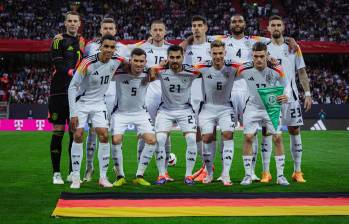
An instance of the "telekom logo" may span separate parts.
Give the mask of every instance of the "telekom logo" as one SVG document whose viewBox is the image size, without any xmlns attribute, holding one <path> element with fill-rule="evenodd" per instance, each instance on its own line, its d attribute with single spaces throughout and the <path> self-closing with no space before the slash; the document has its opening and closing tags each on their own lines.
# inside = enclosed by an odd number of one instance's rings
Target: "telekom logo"
<svg viewBox="0 0 349 224">
<path fill-rule="evenodd" d="M 22 130 L 23 126 L 23 120 L 14 120 L 14 126 L 16 130 Z"/>
<path fill-rule="evenodd" d="M 37 130 L 42 131 L 45 126 L 45 120 L 36 120 L 36 126 Z"/>
</svg>

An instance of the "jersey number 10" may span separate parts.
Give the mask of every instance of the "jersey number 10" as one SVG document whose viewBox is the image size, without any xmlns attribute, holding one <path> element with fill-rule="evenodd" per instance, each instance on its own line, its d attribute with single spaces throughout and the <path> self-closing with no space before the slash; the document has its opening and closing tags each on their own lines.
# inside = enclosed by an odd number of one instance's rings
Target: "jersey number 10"
<svg viewBox="0 0 349 224">
<path fill-rule="evenodd" d="M 109 82 L 109 75 L 107 76 L 103 76 L 99 77 L 101 78 L 101 84 L 100 82 L 101 85 L 106 84 L 110 83 Z"/>
</svg>

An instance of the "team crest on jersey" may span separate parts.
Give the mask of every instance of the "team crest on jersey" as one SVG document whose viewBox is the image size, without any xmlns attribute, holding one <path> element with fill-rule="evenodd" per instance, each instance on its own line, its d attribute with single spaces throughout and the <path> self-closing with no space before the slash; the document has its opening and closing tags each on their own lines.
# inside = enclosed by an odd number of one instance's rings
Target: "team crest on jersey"
<svg viewBox="0 0 349 224">
<path fill-rule="evenodd" d="M 187 83 L 189 81 L 188 78 L 182 78 L 182 82 L 185 83 Z"/>
<path fill-rule="evenodd" d="M 245 40 L 244 43 L 246 47 L 251 48 L 251 44 L 249 40 Z"/>
<path fill-rule="evenodd" d="M 110 69 L 110 72 L 113 73 L 115 71 L 116 67 L 115 65 L 112 65 Z"/>
<path fill-rule="evenodd" d="M 230 73 L 228 72 L 224 72 L 224 75 L 223 73 L 224 77 L 228 78 L 230 75 Z"/>
<path fill-rule="evenodd" d="M 287 57 L 289 53 L 288 49 L 284 49 L 284 55 Z"/>
</svg>

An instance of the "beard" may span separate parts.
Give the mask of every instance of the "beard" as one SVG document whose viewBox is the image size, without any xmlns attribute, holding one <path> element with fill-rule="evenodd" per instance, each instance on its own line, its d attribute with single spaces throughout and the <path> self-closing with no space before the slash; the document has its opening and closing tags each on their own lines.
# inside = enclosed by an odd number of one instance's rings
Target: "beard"
<svg viewBox="0 0 349 224">
<path fill-rule="evenodd" d="M 281 33 L 277 31 L 278 32 L 274 32 L 272 35 L 273 38 L 275 39 L 279 39 L 281 37 Z"/>
<path fill-rule="evenodd" d="M 241 29 L 232 28 L 231 31 L 234 35 L 239 35 L 244 33 L 245 29 L 244 27 L 239 28 Z"/>
</svg>

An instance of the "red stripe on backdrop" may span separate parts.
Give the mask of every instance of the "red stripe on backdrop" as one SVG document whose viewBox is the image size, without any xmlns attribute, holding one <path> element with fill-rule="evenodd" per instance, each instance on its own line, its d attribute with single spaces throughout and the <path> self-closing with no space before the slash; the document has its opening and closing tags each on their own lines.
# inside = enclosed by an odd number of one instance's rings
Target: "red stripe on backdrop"
<svg viewBox="0 0 349 224">
<path fill-rule="evenodd" d="M 267 206 L 349 206 L 349 198 L 279 198 L 275 199 L 156 199 L 134 200 L 118 200 L 113 199 L 95 200 L 69 200 L 59 199 L 57 206 L 62 208 L 77 207 L 145 207 L 181 207 L 200 206 L 204 207 L 211 206 L 209 207 L 215 206 L 219 207 L 220 206 L 243 207 L 252 206 L 260 207 Z"/>
</svg>

